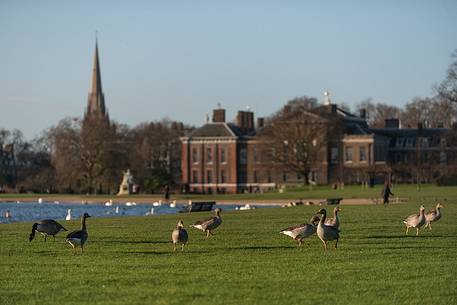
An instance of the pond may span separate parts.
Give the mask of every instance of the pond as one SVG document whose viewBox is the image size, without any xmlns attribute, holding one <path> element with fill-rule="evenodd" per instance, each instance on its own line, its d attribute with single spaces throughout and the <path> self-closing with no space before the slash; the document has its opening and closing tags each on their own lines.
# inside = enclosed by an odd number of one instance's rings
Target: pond
<svg viewBox="0 0 457 305">
<path fill-rule="evenodd" d="M 69 209 L 72 220 L 79 219 L 82 214 L 86 212 L 95 217 L 113 217 L 150 215 L 154 215 L 175 214 L 184 209 L 187 204 L 176 204 L 176 207 L 171 207 L 167 203 L 160 206 L 154 206 L 151 204 L 139 204 L 127 206 L 126 204 L 119 204 L 113 203 L 112 206 L 106 206 L 102 204 L 85 204 L 58 202 L 44 202 L 40 203 L 36 202 L 0 202 L 0 223 L 25 222 L 46 219 L 65 220 Z M 234 210 L 239 208 L 239 205 L 233 204 L 216 205 L 212 209 L 220 207 L 224 210 Z"/>
</svg>

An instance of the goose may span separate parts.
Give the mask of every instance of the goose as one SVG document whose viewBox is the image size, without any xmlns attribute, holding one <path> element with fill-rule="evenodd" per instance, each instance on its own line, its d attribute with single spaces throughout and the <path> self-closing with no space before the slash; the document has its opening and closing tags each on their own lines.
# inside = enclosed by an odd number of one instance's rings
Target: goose
<svg viewBox="0 0 457 305">
<path fill-rule="evenodd" d="M 35 231 L 37 231 L 41 233 L 44 237 L 44 241 L 46 242 L 47 238 L 47 236 L 53 236 L 55 242 L 55 235 L 59 233 L 61 231 L 68 231 L 63 226 L 54 220 L 50 219 L 46 219 L 33 224 L 32 229 L 32 231 L 29 237 L 30 242 L 34 239 L 35 235 Z"/>
<path fill-rule="evenodd" d="M 119 206 L 116 206 L 115 211 L 116 214 L 119 214 Z"/>
<path fill-rule="evenodd" d="M 153 202 L 153 206 L 155 207 L 163 205 L 162 204 L 162 200 L 158 200 L 160 201 Z"/>
<path fill-rule="evenodd" d="M 431 210 L 425 214 L 425 227 L 427 227 L 428 226 L 430 230 L 432 229 L 431 226 L 431 222 L 438 221 L 441 217 L 442 216 L 441 212 L 441 208 L 445 207 L 440 203 L 438 203 L 435 208 L 434 210 Z"/>
<path fill-rule="evenodd" d="M 6 210 L 5 214 L 5 218 L 12 218 L 12 214 L 10 210 Z"/>
<path fill-rule="evenodd" d="M 105 202 L 105 206 L 112 206 L 113 204 L 113 202 L 111 198 L 109 201 Z"/>
<path fill-rule="evenodd" d="M 335 207 L 333 211 L 334 211 L 334 217 L 332 218 L 327 219 L 325 222 L 326 225 L 332 226 L 336 228 L 339 228 L 340 223 L 339 219 L 338 214 L 341 210 L 339 207 Z"/>
<path fill-rule="evenodd" d="M 419 228 L 423 226 L 424 225 L 426 221 L 424 213 L 425 209 L 423 205 L 421 205 L 420 208 L 419 214 L 413 214 L 404 219 L 403 223 L 405 223 L 406 227 L 406 234 L 408 234 L 409 228 L 414 227 L 412 228 L 416 228 L 416 236 L 420 235 L 419 234 Z"/>
<path fill-rule="evenodd" d="M 145 216 L 149 216 L 154 214 L 154 208 L 151 208 L 150 211 L 146 212 L 145 215 Z"/>
<path fill-rule="evenodd" d="M 309 225 L 308 223 L 300 224 L 295 226 L 289 227 L 280 231 L 279 233 L 282 234 L 292 237 L 294 240 L 298 241 L 298 245 L 301 246 L 303 243 L 303 239 L 308 237 L 316 233 L 317 224 L 319 221 L 319 217 L 315 216 L 314 215 L 311 219 Z"/>
<path fill-rule="evenodd" d="M 72 216 L 71 215 L 71 209 L 68 209 L 67 212 L 66 218 L 64 218 L 68 221 L 71 220 Z"/>
<path fill-rule="evenodd" d="M 337 249 L 337 245 L 338 243 L 340 230 L 338 228 L 328 225 L 325 224 L 326 218 L 326 211 L 325 209 L 321 209 L 316 213 L 322 215 L 318 224 L 317 229 L 317 234 L 319 238 L 324 244 L 324 251 L 328 250 L 327 249 L 327 242 L 330 241 L 335 240 L 335 249 Z"/>
<path fill-rule="evenodd" d="M 86 219 L 90 217 L 91 217 L 88 213 L 84 213 L 81 218 L 81 226 L 80 230 L 77 230 L 70 233 L 66 236 L 66 241 L 73 247 L 75 255 L 76 253 L 76 246 L 80 245 L 81 249 L 81 254 L 83 251 L 83 247 L 88 238 L 88 234 L 86 228 Z"/>
<path fill-rule="evenodd" d="M 222 211 L 222 209 L 219 208 L 215 209 L 216 216 L 212 217 L 199 221 L 196 222 L 192 225 L 189 226 L 203 231 L 207 233 L 206 238 L 207 238 L 211 235 L 213 235 L 212 231 L 218 227 L 222 222 L 222 220 L 220 214 Z"/>
<path fill-rule="evenodd" d="M 176 245 L 180 243 L 182 247 L 181 251 L 184 251 L 184 246 L 187 244 L 188 240 L 188 236 L 187 231 L 183 228 L 184 226 L 183 221 L 181 220 L 180 219 L 172 233 L 173 251 L 176 251 Z"/>
</svg>

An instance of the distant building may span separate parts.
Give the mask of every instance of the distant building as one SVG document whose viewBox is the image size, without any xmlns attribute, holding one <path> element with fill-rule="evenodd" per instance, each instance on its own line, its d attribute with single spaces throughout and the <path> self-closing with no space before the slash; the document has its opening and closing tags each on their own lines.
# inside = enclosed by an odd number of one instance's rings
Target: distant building
<svg viewBox="0 0 457 305">
<path fill-rule="evenodd" d="M 407 182 L 418 178 L 425 182 L 432 180 L 433 174 L 428 169 L 435 168 L 435 175 L 444 168 L 449 157 L 449 150 L 443 142 L 445 129 L 425 129 L 420 126 L 416 129 L 400 129 L 397 119 L 386 120 L 386 128 L 378 129 L 370 129 L 366 123 L 364 110 L 359 116 L 350 113 L 330 102 L 327 94 L 323 105 L 307 111 L 305 115 L 317 117 L 325 124 L 333 124 L 338 123 L 341 129 L 336 139 L 329 141 L 322 150 L 321 157 L 312 167 L 309 179 L 315 184 L 352 183 L 362 183 L 371 184 L 393 178 L 400 182 Z M 273 162 L 266 160 L 261 155 L 259 134 L 264 126 L 262 117 L 254 126 L 254 113 L 249 111 L 239 111 L 234 124 L 226 122 L 224 109 L 216 109 L 213 113 L 212 120 L 181 139 L 182 145 L 182 182 L 186 191 L 200 193 L 233 193 L 262 191 L 283 185 L 303 184 L 304 179 L 295 173 L 286 170 Z M 411 167 L 419 169 L 414 178 L 411 174 Z M 402 168 L 398 165 L 405 165 L 409 168 Z"/>
</svg>

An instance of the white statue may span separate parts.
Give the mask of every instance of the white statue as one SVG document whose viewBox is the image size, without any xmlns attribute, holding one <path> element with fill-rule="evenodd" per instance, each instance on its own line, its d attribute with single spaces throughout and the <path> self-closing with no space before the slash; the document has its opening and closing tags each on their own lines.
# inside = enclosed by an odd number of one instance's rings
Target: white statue
<svg viewBox="0 0 457 305">
<path fill-rule="evenodd" d="M 130 171 L 129 168 L 128 170 L 123 172 L 123 179 L 119 188 L 119 191 L 117 195 L 128 195 L 132 193 L 133 180 L 133 176 Z"/>
</svg>

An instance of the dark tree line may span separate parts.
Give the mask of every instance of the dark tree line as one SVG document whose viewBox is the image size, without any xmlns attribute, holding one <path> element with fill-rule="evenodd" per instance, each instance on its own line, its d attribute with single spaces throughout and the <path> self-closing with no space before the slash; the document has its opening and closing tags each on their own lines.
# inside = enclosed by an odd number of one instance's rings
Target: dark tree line
<svg viewBox="0 0 457 305">
<path fill-rule="evenodd" d="M 50 128 L 31 141 L 26 141 L 20 131 L 0 129 L 0 144 L 10 143 L 14 146 L 15 163 L 17 172 L 14 183 L 6 182 L 5 175 L 0 169 L 0 188 L 15 191 L 48 193 L 46 192 L 77 193 L 117 193 L 119 185 L 122 179 L 123 171 L 130 169 L 141 192 L 160 192 L 165 185 L 173 185 L 179 183 L 180 177 L 180 157 L 181 153 L 179 138 L 190 128 L 181 123 L 163 119 L 159 122 L 143 123 L 133 128 L 111 121 L 74 118 L 65 118 L 56 125 Z"/>
</svg>

